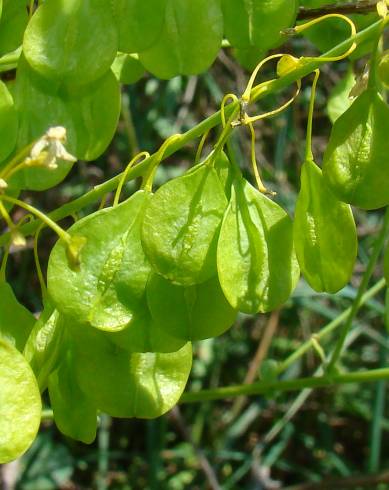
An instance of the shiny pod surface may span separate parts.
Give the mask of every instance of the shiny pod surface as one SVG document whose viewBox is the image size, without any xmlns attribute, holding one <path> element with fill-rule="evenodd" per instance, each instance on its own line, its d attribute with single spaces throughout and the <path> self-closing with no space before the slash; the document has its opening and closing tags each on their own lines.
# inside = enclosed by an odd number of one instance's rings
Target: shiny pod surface
<svg viewBox="0 0 389 490">
<path fill-rule="evenodd" d="M 151 47 L 159 38 L 164 22 L 167 0 L 111 0 L 111 5 L 119 36 L 118 43 L 118 50 L 127 53 L 139 53 Z"/>
<path fill-rule="evenodd" d="M 194 75 L 205 71 L 214 61 L 221 46 L 223 33 L 223 18 L 220 0 L 167 0 L 164 23 L 161 33 L 156 43 L 149 49 L 140 53 L 140 60 L 146 69 L 159 78 L 168 79 L 178 75 Z"/>
<path fill-rule="evenodd" d="M 226 37 L 235 48 L 246 48 L 255 47 L 264 52 L 276 46 L 282 42 L 282 30 L 293 26 L 297 13 L 298 1 L 294 0 L 222 0 L 224 19 L 224 28 Z"/>
<path fill-rule="evenodd" d="M 25 345 L 23 353 L 30 365 L 36 377 L 41 393 L 47 388 L 48 378 L 52 371 L 54 371 L 59 363 L 61 352 L 64 331 L 59 312 L 49 305 L 47 305 L 37 320 Z"/>
<path fill-rule="evenodd" d="M 126 350 L 131 353 L 135 352 L 142 353 L 150 352 L 169 353 L 178 351 L 187 341 L 174 337 L 164 325 L 159 325 L 152 317 L 145 297 L 142 303 L 142 307 L 138 309 L 129 325 L 124 329 L 117 332 L 110 332 L 106 335 L 108 339 L 116 345 Z"/>
<path fill-rule="evenodd" d="M 301 271 L 312 288 L 321 292 L 335 293 L 346 285 L 352 274 L 357 252 L 357 240 L 356 227 L 350 206 L 338 200 L 324 182 L 320 168 L 312 161 L 307 160 L 303 165 L 301 172 L 301 187 L 296 206 L 294 224 L 294 244 Z"/>
<path fill-rule="evenodd" d="M 21 353 L 9 343 L 0 338 L 0 455 L 0 464 L 7 463 L 19 457 L 30 447 L 36 436 L 41 421 L 41 400 L 37 382 L 29 365 Z"/>
<path fill-rule="evenodd" d="M 253 313 L 270 311 L 280 306 L 288 299 L 296 284 L 299 277 L 299 270 L 293 246 L 293 231 L 291 219 L 281 207 L 258 191 L 242 178 L 237 178 L 234 182 L 231 200 L 224 217 L 217 248 L 217 264 L 220 283 L 225 296 L 232 307 L 246 313 Z"/>
<path fill-rule="evenodd" d="M 77 222 L 67 231 L 73 236 L 77 235 L 86 238 L 86 243 L 81 252 L 79 270 L 73 270 L 68 266 L 67 247 L 61 240 L 57 242 L 50 256 L 48 268 L 48 289 L 53 302 L 60 312 L 76 321 L 88 323 L 97 328 L 110 331 L 123 329 L 130 323 L 143 297 L 148 277 L 151 269 L 143 251 L 140 240 L 140 225 L 145 207 L 149 201 L 151 194 L 139 190 L 126 201 L 115 207 L 101 210 Z"/>
<path fill-rule="evenodd" d="M 216 274 L 216 251 L 217 239 L 222 219 L 227 203 L 223 188 L 216 172 L 212 167 L 205 164 L 199 166 L 194 170 L 183 176 L 170 181 L 160 187 L 151 200 L 145 212 L 142 230 L 142 242 L 147 256 L 156 272 L 175 283 L 185 285 L 189 285 L 203 282 Z"/>
<path fill-rule="evenodd" d="M 50 375 L 48 387 L 51 405 L 53 410 L 54 420 L 58 428 L 64 435 L 87 444 L 93 442 L 96 436 L 97 418 L 97 412 L 96 408 L 78 386 L 74 370 L 74 360 L 71 356 L 72 354 L 70 351 L 64 354 L 60 367 Z"/>
<path fill-rule="evenodd" d="M 15 147 L 17 139 L 18 123 L 17 113 L 12 95 L 10 93 L 6 85 L 0 80 L 0 133 L 2 136 L 0 140 L 0 168 L 2 167 L 1 162 L 5 160 L 8 157 Z"/>
<path fill-rule="evenodd" d="M 153 319 L 160 328 L 175 337 L 191 341 L 204 339 L 218 336 L 230 328 L 236 319 L 237 313 L 227 301 L 221 289 L 217 275 L 203 283 L 186 287 L 173 284 L 157 274 L 152 274 L 147 287 L 147 299 Z"/>
<path fill-rule="evenodd" d="M 0 337 L 15 346 L 17 350 L 22 351 L 33 327 L 36 320 L 32 313 L 26 309 L 23 305 L 18 302 L 10 285 L 4 281 L 0 281 Z"/>
<path fill-rule="evenodd" d="M 325 152 L 323 162 L 323 175 L 326 181 L 336 196 L 343 201 L 364 209 L 376 209 L 389 204 L 389 174 L 388 169 L 389 147 L 389 140 L 386 129 L 389 119 L 389 108 L 378 93 L 373 89 L 368 89 L 357 98 L 346 112 L 336 120 L 332 130 L 328 146 Z"/>
<path fill-rule="evenodd" d="M 35 12 L 26 29 L 23 42 L 23 51 L 29 64 L 44 77 L 70 85 L 79 85 L 91 83 L 107 72 L 115 57 L 118 49 L 117 31 L 111 10 L 107 4 L 106 0 L 46 0 Z"/>
<path fill-rule="evenodd" d="M 80 387 L 88 398 L 97 408 L 110 415 L 117 417 L 124 417 L 155 418 L 170 410 L 178 401 L 184 391 L 190 371 L 192 362 L 192 348 L 189 342 L 177 352 L 168 354 L 152 353 L 131 353 L 112 344 L 106 337 L 104 333 L 84 325 L 72 327 L 72 347 L 74 356 L 76 376 Z"/>
</svg>

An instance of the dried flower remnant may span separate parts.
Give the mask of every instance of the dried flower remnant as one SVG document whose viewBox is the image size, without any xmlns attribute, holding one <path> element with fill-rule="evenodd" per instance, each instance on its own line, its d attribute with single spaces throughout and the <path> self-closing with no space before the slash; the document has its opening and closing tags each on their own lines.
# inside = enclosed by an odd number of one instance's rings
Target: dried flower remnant
<svg viewBox="0 0 389 490">
<path fill-rule="evenodd" d="M 67 151 L 64 145 L 66 141 L 66 128 L 59 126 L 50 128 L 33 146 L 31 150 L 30 155 L 25 161 L 25 165 L 30 166 L 43 166 L 54 170 L 58 168 L 57 160 L 59 159 L 71 162 L 75 162 L 77 159 Z"/>
</svg>

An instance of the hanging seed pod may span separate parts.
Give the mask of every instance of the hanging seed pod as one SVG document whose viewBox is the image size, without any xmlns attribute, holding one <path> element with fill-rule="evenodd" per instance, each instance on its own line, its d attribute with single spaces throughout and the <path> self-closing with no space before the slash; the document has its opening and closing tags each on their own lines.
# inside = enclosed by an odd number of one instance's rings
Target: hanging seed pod
<svg viewBox="0 0 389 490">
<path fill-rule="evenodd" d="M 357 98 L 350 107 L 334 124 L 328 146 L 324 155 L 323 166 L 323 175 L 326 182 L 337 197 L 342 201 L 364 209 L 376 209 L 389 204 L 389 195 L 387 191 L 389 184 L 389 173 L 387 169 L 387 160 L 389 153 L 389 138 L 387 137 L 386 126 L 389 119 L 389 108 L 378 93 L 373 89 L 368 89 Z"/>
<path fill-rule="evenodd" d="M 296 206 L 294 225 L 294 245 L 301 270 L 310 286 L 317 291 L 335 293 L 346 285 L 352 274 L 357 252 L 357 240 L 356 227 L 350 206 L 338 200 L 324 183 L 321 170 L 313 161 L 308 160 L 302 165 L 301 176 L 301 187 Z"/>
</svg>

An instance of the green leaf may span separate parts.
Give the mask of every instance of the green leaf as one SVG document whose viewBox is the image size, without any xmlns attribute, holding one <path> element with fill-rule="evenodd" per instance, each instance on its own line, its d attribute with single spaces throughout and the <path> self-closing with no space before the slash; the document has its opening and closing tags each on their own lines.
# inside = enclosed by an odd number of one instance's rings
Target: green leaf
<svg viewBox="0 0 389 490">
<path fill-rule="evenodd" d="M 352 104 L 352 100 L 349 95 L 351 91 L 355 84 L 355 78 L 351 68 L 346 74 L 334 88 L 331 93 L 328 99 L 327 107 L 327 111 L 330 119 L 333 124 Z"/>
<path fill-rule="evenodd" d="M 220 4 L 220 0 L 193 0 L 189 1 L 175 0 L 167 0 L 166 10 L 163 29 L 156 43 L 149 49 L 140 53 L 140 60 L 147 70 L 159 78 L 168 79 L 180 74 L 185 75 L 194 75 L 205 71 L 214 61 L 221 46 L 223 31 L 223 18 Z"/>
<path fill-rule="evenodd" d="M 40 317 L 34 326 L 24 348 L 23 354 L 29 363 L 36 377 L 41 393 L 43 393 L 47 387 L 49 375 L 54 371 L 59 363 L 62 351 L 64 332 L 62 321 L 58 311 L 53 308 L 50 304 L 47 304 Z"/>
<path fill-rule="evenodd" d="M 110 331 L 123 329 L 131 322 L 136 311 L 140 306 L 151 269 L 143 251 L 140 240 L 140 228 L 144 210 L 150 199 L 150 193 L 139 191 L 129 199 L 116 207 L 103 209 L 75 223 L 68 231 L 71 236 L 84 236 L 87 241 L 81 252 L 79 270 L 69 268 L 66 254 L 67 246 L 62 240 L 58 241 L 50 256 L 48 267 L 48 291 L 55 305 L 61 313 L 81 323 L 88 323 L 97 328 Z"/>
<path fill-rule="evenodd" d="M 157 40 L 160 35 L 163 26 L 167 0 L 112 0 L 111 3 L 115 20 L 119 35 L 119 45 L 118 50 L 127 53 L 139 53 L 151 47 Z"/>
<path fill-rule="evenodd" d="M 279 206 L 254 188 L 244 178 L 237 178 L 234 182 L 231 200 L 224 217 L 219 239 L 217 251 L 217 264 L 220 283 L 225 296 L 233 308 L 249 314 L 270 311 L 280 306 L 288 299 L 296 284 L 299 277 L 299 270 L 293 247 L 293 238 L 292 221 L 285 211 Z"/>
<path fill-rule="evenodd" d="M 41 400 L 39 390 L 33 372 L 24 357 L 17 349 L 7 342 L 0 339 L 0 464 L 5 464 L 19 457 L 30 447 L 36 436 L 41 421 Z"/>
<path fill-rule="evenodd" d="M 280 44 L 286 38 L 279 32 L 294 25 L 297 13 L 298 4 L 298 0 L 222 0 L 222 4 L 224 17 L 224 28 L 226 37 L 234 47 L 243 48 L 258 47 L 263 53 Z"/>
<path fill-rule="evenodd" d="M 28 22 L 28 15 L 26 7 L 26 0 L 3 0 L 3 5 L 2 14 L 0 22 L 0 57 L 17 49 L 22 43 L 24 32 Z"/>
<path fill-rule="evenodd" d="M 105 0 L 47 0 L 35 12 L 26 29 L 23 42 L 23 52 L 30 65 L 44 77 L 63 83 L 77 86 L 90 83 L 96 80 L 106 73 L 114 60 L 117 50 L 117 31 L 111 11 Z"/>
<path fill-rule="evenodd" d="M 107 334 L 84 325 L 76 326 L 72 324 L 72 341 L 74 357 L 74 365 L 79 386 L 91 402 L 96 405 L 98 409 L 114 417 L 124 417 L 155 418 L 167 412 L 177 403 L 185 387 L 190 372 L 192 360 L 192 354 L 191 343 L 187 344 L 177 352 L 168 354 L 152 353 L 130 353 L 118 347 L 107 339 Z"/>
<path fill-rule="evenodd" d="M 120 83 L 125 84 L 131 84 L 135 83 L 143 77 L 145 73 L 144 69 L 140 62 L 132 56 L 125 53 L 118 53 L 113 64 L 111 68 L 115 76 Z"/>
<path fill-rule="evenodd" d="M 389 153 L 389 139 L 387 135 L 387 128 L 389 117 L 389 108 L 378 93 L 369 89 L 356 99 L 351 106 L 335 123 L 332 130 L 328 146 L 325 152 L 323 162 L 323 174 L 326 182 L 337 197 L 343 201 L 364 209 L 376 209 L 389 204 L 389 194 L 387 190 L 389 186 L 389 174 L 387 170 L 387 157 Z"/>
<path fill-rule="evenodd" d="M 18 66 L 15 90 L 15 103 L 19 118 L 18 149 L 24 148 L 39 138 L 51 127 L 62 126 L 66 128 L 68 141 L 66 147 L 70 153 L 79 159 L 94 160 L 103 153 L 111 141 L 116 129 L 120 111 L 120 98 L 119 85 L 113 73 L 109 72 L 96 82 L 89 86 L 87 90 L 74 93 L 65 93 L 59 90 L 58 86 L 46 81 L 31 70 L 25 60 L 21 59 Z M 26 189 L 43 190 L 53 187 L 63 180 L 72 167 L 72 162 L 64 161 L 59 161 L 57 169 L 34 167 L 23 170 L 14 175 L 10 182 L 12 186 Z"/>
<path fill-rule="evenodd" d="M 54 420 L 59 430 L 65 435 L 81 442 L 88 444 L 92 443 L 96 437 L 97 417 L 97 410 L 80 389 L 76 381 L 74 369 L 74 359 L 71 358 L 71 351 L 65 357 L 56 371 L 49 377 L 49 392 L 50 400 L 54 415 Z"/>
<path fill-rule="evenodd" d="M 302 165 L 301 176 L 301 188 L 296 206 L 294 226 L 294 245 L 301 270 L 309 284 L 315 291 L 334 293 L 343 288 L 351 277 L 357 253 L 357 240 L 356 227 L 350 206 L 338 200 L 324 182 L 320 168 L 313 161 L 307 161 Z"/>
<path fill-rule="evenodd" d="M 205 281 L 216 274 L 216 250 L 217 238 L 221 222 L 227 203 L 222 186 L 215 170 L 206 164 L 200 166 L 194 171 L 166 183 L 156 192 L 145 212 L 142 230 L 142 242 L 146 253 L 156 272 L 176 283 L 184 285 L 196 284 Z"/>
<path fill-rule="evenodd" d="M 150 278 L 147 288 L 147 300 L 153 319 L 162 330 L 175 337 L 189 341 L 200 340 L 220 335 L 230 328 L 236 319 L 237 313 L 228 303 L 221 289 L 217 276 L 201 284 L 184 287 L 174 284 L 154 273 Z"/>
<path fill-rule="evenodd" d="M 0 338 L 2 338 L 11 344 L 14 345 L 17 350 L 23 351 L 24 346 L 36 320 L 32 313 L 26 309 L 23 305 L 18 302 L 10 285 L 4 281 L 0 281 L 0 296 L 1 300 L 0 305 Z"/>
<path fill-rule="evenodd" d="M 136 352 L 153 352 L 166 353 L 175 352 L 182 348 L 187 341 L 174 337 L 164 325 L 159 325 L 152 317 L 145 299 L 144 299 L 140 308 L 136 312 L 130 324 L 124 329 L 120 331 L 107 333 L 107 338 L 116 345 L 126 350 L 131 353 Z"/>
<path fill-rule="evenodd" d="M 0 143 L 0 162 L 6 159 L 14 149 L 17 141 L 18 119 L 13 99 L 6 85 L 0 80 L 0 132 L 1 136 Z"/>
</svg>

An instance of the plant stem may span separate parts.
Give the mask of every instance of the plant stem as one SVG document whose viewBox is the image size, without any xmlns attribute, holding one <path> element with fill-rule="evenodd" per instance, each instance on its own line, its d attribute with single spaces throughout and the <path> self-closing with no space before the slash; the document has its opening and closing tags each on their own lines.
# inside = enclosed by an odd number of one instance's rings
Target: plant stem
<svg viewBox="0 0 389 490">
<path fill-rule="evenodd" d="M 97 490 L 107 490 L 109 487 L 108 479 L 109 463 L 109 451 L 110 433 L 111 417 L 105 414 L 101 414 L 100 419 L 100 426 L 98 434 L 98 464 L 97 485 Z"/>
<path fill-rule="evenodd" d="M 382 447 L 382 421 L 385 415 L 386 389 L 386 385 L 385 381 L 379 381 L 377 384 L 374 399 L 372 410 L 370 445 L 370 451 L 367 469 L 369 473 L 379 472 Z M 385 366 L 387 362 L 387 348 L 381 345 L 380 354 L 380 366 Z"/>
<path fill-rule="evenodd" d="M 70 235 L 64 230 L 54 221 L 48 216 L 34 207 L 18 199 L 16 199 L 6 195 L 0 195 L 0 202 L 3 200 L 9 202 L 22 208 L 28 211 L 37 217 L 40 221 L 44 223 L 49 227 L 62 239 L 67 243 L 69 243 L 71 239 Z"/>
<path fill-rule="evenodd" d="M 374 271 L 377 261 L 385 242 L 389 229 L 389 206 L 386 210 L 382 228 L 375 242 L 372 253 L 358 289 L 357 293 L 346 321 L 340 333 L 339 338 L 332 356 L 327 367 L 327 372 L 331 372 L 335 367 L 338 360 L 342 352 L 345 339 L 352 325 L 354 319 L 361 304 L 361 300 L 367 288 L 369 282 Z"/>
<path fill-rule="evenodd" d="M 359 43 L 375 35 L 382 24 L 382 20 L 379 20 L 365 29 L 359 32 L 356 36 L 347 39 L 326 53 L 316 58 L 307 60 L 299 64 L 297 68 L 288 73 L 283 77 L 260 84 L 253 88 L 250 99 L 252 103 L 256 102 L 266 96 L 280 91 L 306 76 L 321 66 L 325 62 L 321 59 L 338 55 L 344 52 L 348 47 L 352 40 Z M 81 209 L 95 202 L 100 200 L 102 196 L 116 189 L 119 182 L 122 177 L 122 173 L 96 187 L 81 197 L 57 209 L 48 215 L 53 221 L 57 221 L 75 213 Z M 179 141 L 172 144 L 166 152 L 165 158 L 170 156 L 193 140 L 201 137 L 204 133 L 217 126 L 221 123 L 221 112 L 219 111 L 200 123 L 196 126 L 182 135 Z M 154 154 L 150 158 L 146 159 L 140 164 L 133 168 L 127 175 L 127 181 L 134 179 L 143 175 L 147 172 L 153 160 Z M 25 235 L 33 234 L 39 225 L 39 222 L 33 221 L 20 228 L 19 231 Z M 234 102 L 226 106 L 225 111 L 226 118 L 229 118 L 233 112 L 239 109 L 239 102 Z M 0 247 L 9 239 L 7 232 L 0 237 Z"/>
<path fill-rule="evenodd" d="M 326 374 L 318 377 L 309 377 L 290 380 L 286 380 L 266 381 L 254 383 L 250 385 L 237 385 L 212 389 L 203 390 L 198 392 L 185 393 L 181 398 L 180 403 L 194 403 L 215 400 L 223 400 L 238 397 L 243 395 L 252 396 L 271 392 L 298 391 L 307 388 L 318 388 L 331 387 L 335 385 L 358 383 L 374 382 L 382 380 L 387 380 L 389 377 L 389 368 L 369 370 L 333 375 Z"/>
<path fill-rule="evenodd" d="M 280 374 L 290 367 L 295 362 L 305 354 L 312 346 L 312 339 L 309 339 L 297 349 L 284 361 L 280 364 L 276 372 Z M 329 334 L 342 324 L 347 319 L 351 312 L 352 306 L 343 312 L 332 321 L 329 323 L 317 333 L 315 335 L 316 340 L 320 340 Z M 360 299 L 358 308 L 359 308 L 366 303 L 380 291 L 385 287 L 386 283 L 385 279 L 382 279 L 366 292 Z"/>
<path fill-rule="evenodd" d="M 317 83 L 320 75 L 319 69 L 315 70 L 315 74 L 311 89 L 311 94 L 309 108 L 306 139 L 305 159 L 308 160 L 313 161 L 312 144 L 312 137 L 313 119 L 315 99 Z"/>
</svg>

